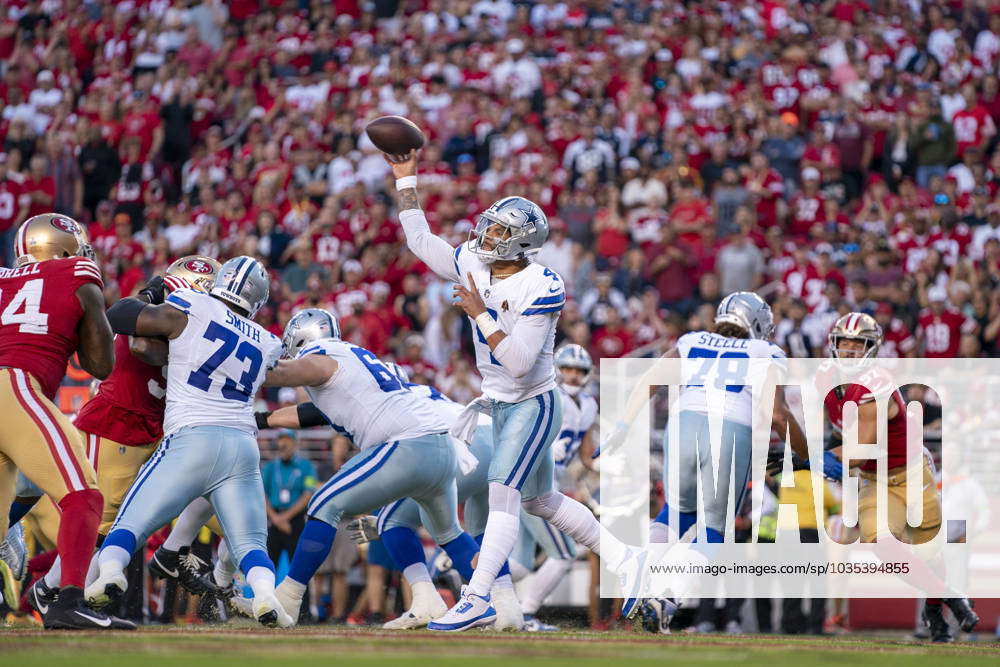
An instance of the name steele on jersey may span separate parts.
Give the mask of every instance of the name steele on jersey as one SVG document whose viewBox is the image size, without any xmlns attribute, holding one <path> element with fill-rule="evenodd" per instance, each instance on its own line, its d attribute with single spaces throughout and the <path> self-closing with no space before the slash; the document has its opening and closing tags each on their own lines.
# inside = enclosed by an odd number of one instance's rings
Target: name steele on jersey
<svg viewBox="0 0 1000 667">
<path fill-rule="evenodd" d="M 258 343 L 260 342 L 260 330 L 256 328 L 248 321 L 241 318 L 231 311 L 227 311 L 226 315 L 227 319 L 226 324 L 234 327 L 249 338 Z"/>
<path fill-rule="evenodd" d="M 718 349 L 747 349 L 751 339 L 742 339 L 721 337 L 707 332 L 701 332 L 697 344 L 702 345 L 710 345 Z"/>
</svg>

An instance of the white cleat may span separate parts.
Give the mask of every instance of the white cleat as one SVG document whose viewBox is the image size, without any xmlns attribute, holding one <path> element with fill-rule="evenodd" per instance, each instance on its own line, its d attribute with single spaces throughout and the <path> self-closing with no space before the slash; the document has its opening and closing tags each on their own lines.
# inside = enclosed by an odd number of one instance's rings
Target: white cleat
<svg viewBox="0 0 1000 667">
<path fill-rule="evenodd" d="M 95 581 L 84 589 L 84 597 L 94 608 L 100 609 L 120 599 L 128 587 L 128 581 L 122 570 L 108 574 L 101 573 Z"/>
<path fill-rule="evenodd" d="M 227 601 L 229 606 L 232 611 L 241 616 L 252 619 L 254 618 L 253 605 L 253 600 L 240 595 L 235 595 Z"/>
<path fill-rule="evenodd" d="M 491 592 L 493 606 L 496 612 L 496 619 L 490 629 L 498 631 L 519 631 L 523 629 L 525 623 L 524 616 L 515 592 L 512 587 L 504 588 L 495 586 Z"/>
<path fill-rule="evenodd" d="M 274 595 L 284 610 L 291 610 L 295 613 L 291 625 L 297 624 L 299 610 L 301 609 L 302 599 L 302 595 L 293 591 L 291 587 L 287 582 L 287 576 L 275 589 Z"/>
<path fill-rule="evenodd" d="M 295 625 L 295 620 L 286 611 L 276 595 L 268 595 L 253 598 L 253 616 L 263 625 L 267 627 L 273 627 L 288 628 Z"/>
<path fill-rule="evenodd" d="M 442 616 L 429 623 L 427 627 L 428 630 L 447 632 L 458 632 L 477 627 L 493 624 L 496 619 L 496 612 L 488 596 L 483 597 L 463 590 L 463 594 L 457 603 Z"/>
<path fill-rule="evenodd" d="M 649 553 L 643 550 L 629 547 L 629 552 L 625 559 L 618 566 L 616 572 L 619 578 L 623 595 L 623 602 L 621 612 L 622 617 L 626 619 L 633 619 L 641 604 L 647 572 L 646 566 Z"/>
<path fill-rule="evenodd" d="M 421 600 L 415 600 L 412 607 L 397 618 L 382 625 L 383 629 L 396 630 L 403 630 L 423 628 L 435 619 L 443 616 L 449 611 L 443 600 L 435 593 L 434 598 L 425 598 Z"/>
</svg>

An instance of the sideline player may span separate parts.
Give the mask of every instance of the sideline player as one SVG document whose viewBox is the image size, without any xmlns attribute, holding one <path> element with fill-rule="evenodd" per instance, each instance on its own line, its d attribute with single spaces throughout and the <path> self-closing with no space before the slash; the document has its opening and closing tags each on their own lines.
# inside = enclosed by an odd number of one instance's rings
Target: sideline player
<svg viewBox="0 0 1000 667">
<path fill-rule="evenodd" d="M 471 574 L 472 560 L 479 548 L 474 540 L 462 530 L 458 520 L 455 475 L 458 464 L 455 447 L 447 435 L 450 424 L 429 408 L 426 401 L 412 393 L 389 368 L 370 351 L 341 340 L 338 321 L 325 310 L 311 308 L 298 313 L 287 323 L 282 341 L 286 356 L 268 376 L 267 385 L 304 386 L 312 402 L 311 415 L 297 406 L 297 420 L 302 427 L 330 424 L 348 436 L 361 451 L 315 492 L 307 508 L 307 521 L 296 547 L 288 574 L 277 589 L 278 598 L 286 609 L 299 609 L 307 584 L 327 556 L 335 538 L 336 527 L 343 517 L 365 514 L 402 498 L 413 498 L 424 511 L 430 533 L 458 566 Z"/>
<path fill-rule="evenodd" d="M 147 363 L 144 356 L 150 344 L 156 344 L 149 338 L 115 335 L 115 366 L 109 377 L 98 385 L 97 393 L 77 413 L 74 424 L 83 439 L 88 459 L 97 473 L 98 486 L 104 500 L 103 516 L 98 531 L 99 541 L 107 535 L 129 488 L 141 467 L 152 455 L 162 437 L 166 389 L 166 366 Z M 192 288 L 208 293 L 220 266 L 215 259 L 192 255 L 177 260 L 166 269 L 164 283 L 169 289 Z M 28 594 L 29 603 L 42 614 L 57 595 L 61 562 L 58 557 L 47 574 L 33 585 Z M 97 570 L 95 554 L 88 579 L 96 578 Z M 162 565 L 174 570 L 185 569 L 183 562 Z M 140 291 L 139 299 L 148 300 L 151 296 Z"/>
<path fill-rule="evenodd" d="M 561 425 L 562 407 L 555 392 L 555 374 L 552 360 L 556 325 L 566 297 L 562 279 L 555 272 L 531 261 L 548 236 L 548 221 L 539 206 L 521 197 L 504 197 L 481 214 L 469 240 L 456 248 L 431 233 L 417 196 L 417 150 L 405 156 L 386 156 L 397 182 L 399 216 L 410 250 L 440 276 L 456 282 L 455 295 L 472 322 L 478 369 L 483 378 L 483 396 L 473 402 L 453 432 L 471 440 L 477 408 L 488 406 L 493 418 L 495 454 L 489 470 L 489 514 L 476 570 L 461 599 L 443 616 L 427 626 L 434 631 L 459 631 L 491 623 L 495 614 L 490 598 L 496 577 L 517 542 L 520 507 L 544 519 L 595 552 L 601 552 L 616 571 L 628 561 L 638 571 L 644 563 L 605 530 L 585 506 L 552 489 L 553 463 L 551 448 Z"/>
<path fill-rule="evenodd" d="M 27 220 L 18 231 L 15 244 L 16 268 L 0 270 L 0 403 L 5 407 L 0 432 L 0 534 L 6 534 L 8 511 L 14 498 L 16 473 L 20 470 L 44 491 L 62 512 L 57 547 L 64 564 L 60 580 L 61 592 L 44 613 L 44 627 L 69 629 L 136 628 L 133 624 L 88 608 L 83 598 L 83 588 L 101 517 L 103 503 L 92 464 L 88 463 L 79 434 L 53 402 L 70 356 L 76 351 L 82 368 L 99 379 L 107 378 L 114 366 L 112 334 L 104 308 L 102 278 L 84 229 L 73 219 L 49 212 Z"/>
<path fill-rule="evenodd" d="M 858 501 L 858 524 L 862 542 L 879 544 L 876 553 L 886 560 L 892 559 L 893 551 L 900 548 L 897 541 L 918 545 L 931 541 L 941 529 L 941 500 L 927 452 L 922 463 L 923 497 L 922 523 L 914 528 L 907 523 L 907 485 L 906 481 L 907 439 L 906 407 L 902 394 L 885 371 L 868 363 L 877 355 L 883 339 L 882 329 L 872 316 L 854 311 L 839 318 L 830 331 L 828 351 L 833 361 L 828 369 L 849 380 L 835 387 L 825 398 L 826 413 L 837 432 L 843 429 L 844 405 L 849 402 L 857 403 L 858 443 L 876 443 L 878 426 L 877 405 L 879 399 L 887 400 L 887 448 L 888 526 L 895 539 L 878 539 L 877 500 L 877 460 L 871 459 L 861 462 L 859 472 L 861 479 Z M 949 642 L 953 640 L 948 624 L 943 615 L 942 602 L 949 607 L 964 632 L 971 632 L 980 619 L 965 597 L 927 598 L 922 615 L 934 642 Z M 939 577 L 932 571 L 927 571 L 927 579 Z"/>
<path fill-rule="evenodd" d="M 234 557 L 254 591 L 254 615 L 263 625 L 288 627 L 294 623 L 274 595 L 274 567 L 266 552 L 266 521 L 252 400 L 281 353 L 280 340 L 250 319 L 269 298 L 269 278 L 263 266 L 252 257 L 242 256 L 228 260 L 219 270 L 209 294 L 190 289 L 175 290 L 163 302 L 162 282 L 152 305 L 140 299 L 123 298 L 108 311 L 109 320 L 117 333 L 133 336 L 164 336 L 168 339 L 167 390 L 163 430 L 166 435 L 152 458 L 144 465 L 126 498 L 99 555 L 100 575 L 86 590 L 87 598 L 99 602 L 124 591 L 128 584 L 122 571 L 151 532 L 178 515 L 196 497 L 205 496 L 214 507 Z"/>
</svg>

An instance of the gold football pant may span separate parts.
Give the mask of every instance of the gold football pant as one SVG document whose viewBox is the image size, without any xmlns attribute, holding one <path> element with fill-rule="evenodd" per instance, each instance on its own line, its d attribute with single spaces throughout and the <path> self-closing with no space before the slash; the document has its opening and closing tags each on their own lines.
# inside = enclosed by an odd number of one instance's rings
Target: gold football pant
<svg viewBox="0 0 1000 667">
<path fill-rule="evenodd" d="M 919 526 L 913 527 L 907 525 L 907 503 L 906 465 L 889 469 L 887 477 L 887 497 L 888 501 L 887 514 L 889 530 L 900 542 L 912 544 L 921 544 L 931 541 L 938 533 L 941 523 L 941 506 L 940 497 L 932 471 L 928 463 L 924 459 L 922 477 L 922 498 L 923 508 L 922 521 Z M 870 472 L 860 472 L 862 480 L 859 493 L 859 525 L 862 542 L 869 543 L 875 542 L 878 530 L 877 515 L 877 474 Z"/>
<path fill-rule="evenodd" d="M 125 496 L 137 476 L 139 470 L 155 451 L 159 442 L 137 446 L 128 446 L 97 435 L 79 431 L 86 445 L 87 458 L 97 473 L 97 485 L 104 499 L 104 508 L 98 533 L 102 535 L 108 534 Z"/>
<path fill-rule="evenodd" d="M 14 497 L 17 470 L 21 471 L 57 504 L 68 494 L 97 487 L 96 473 L 86 457 L 82 439 L 67 417 L 43 394 L 37 381 L 22 369 L 0 367 L 0 403 L 3 407 L 3 414 L 0 420 L 0 509 L 0 536 L 7 531 L 7 511 Z"/>
</svg>

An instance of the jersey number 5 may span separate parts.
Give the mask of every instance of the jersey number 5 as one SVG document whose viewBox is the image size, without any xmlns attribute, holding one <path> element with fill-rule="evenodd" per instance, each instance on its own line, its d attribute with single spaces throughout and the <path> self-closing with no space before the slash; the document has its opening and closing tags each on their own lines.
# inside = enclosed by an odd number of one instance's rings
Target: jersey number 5
<svg viewBox="0 0 1000 667">
<path fill-rule="evenodd" d="M 19 324 L 19 333 L 42 334 L 48 333 L 48 314 L 40 313 L 40 307 L 43 285 L 43 279 L 35 279 L 25 282 L 22 287 L 13 297 L 0 316 L 0 325 L 8 325 Z M 2 292 L 0 292 L 0 301 L 2 301 Z"/>
<path fill-rule="evenodd" d="M 220 365 L 235 353 L 236 359 L 243 362 L 250 361 L 249 368 L 243 372 L 238 385 L 233 379 L 227 377 L 222 387 L 221 392 L 224 398 L 246 402 L 250 400 L 263 360 L 260 350 L 246 341 L 239 343 L 239 334 L 215 322 L 211 322 L 202 337 L 210 341 L 222 341 L 222 345 L 197 369 L 189 374 L 188 384 L 207 392 L 211 389 L 212 375 Z"/>
</svg>

